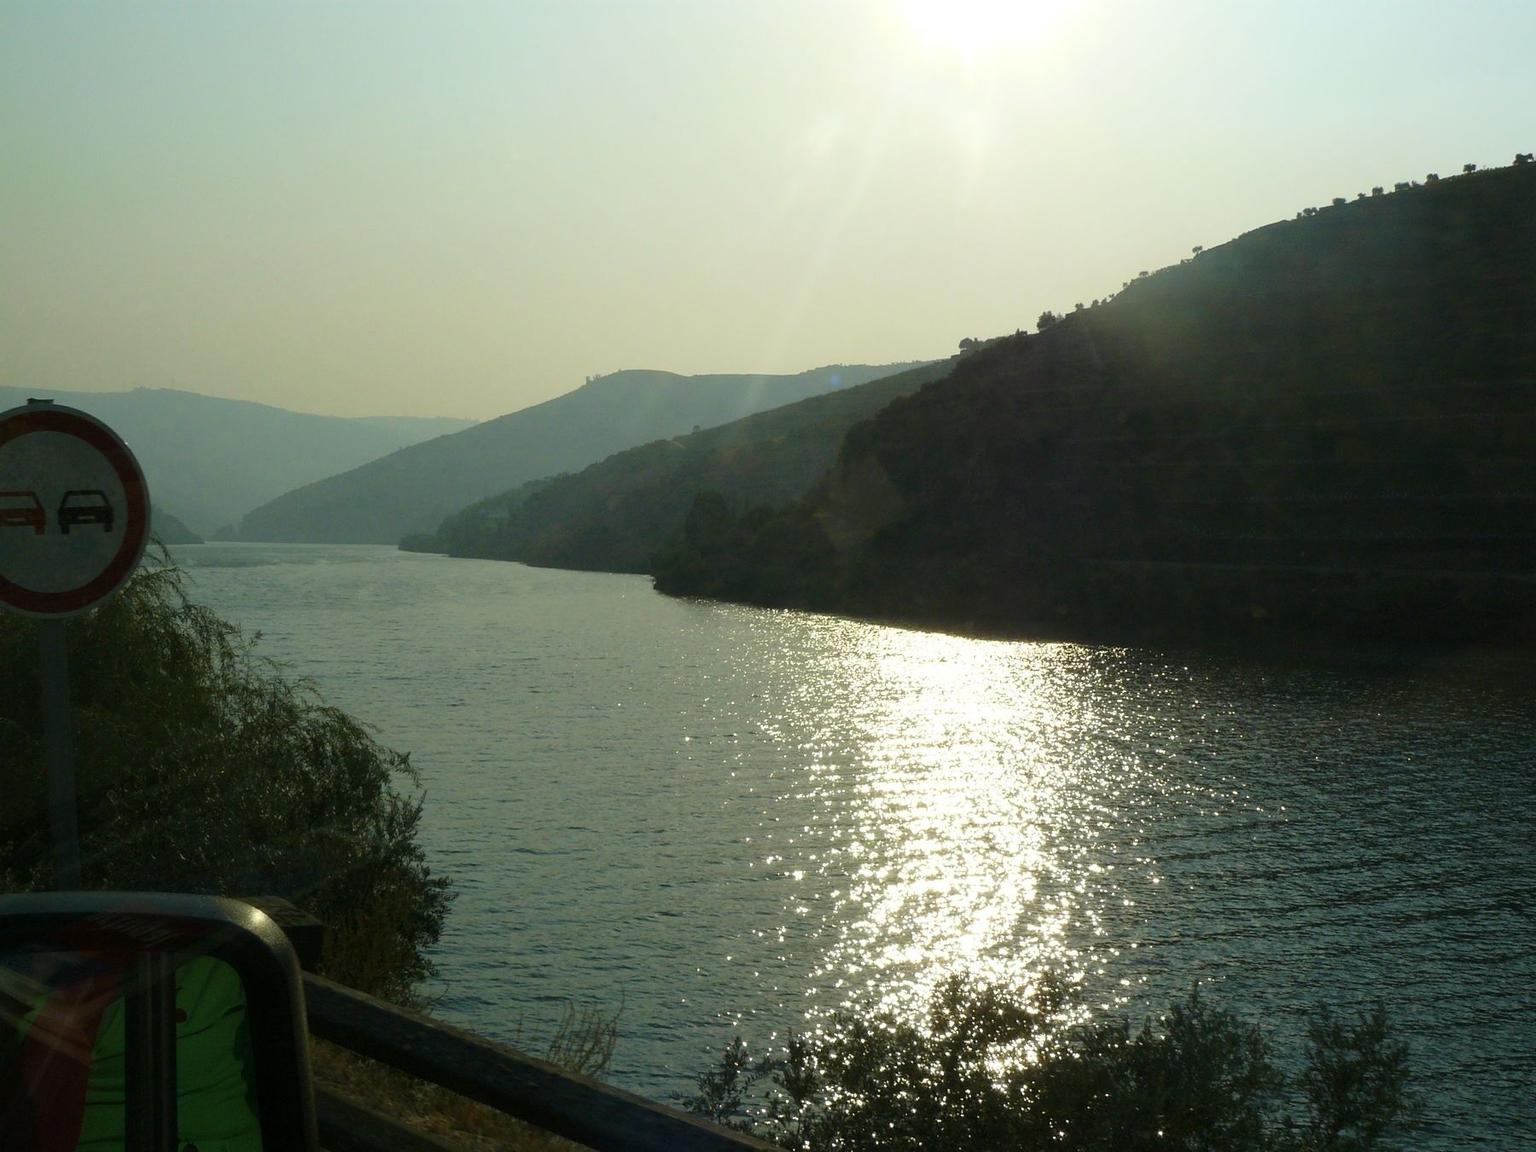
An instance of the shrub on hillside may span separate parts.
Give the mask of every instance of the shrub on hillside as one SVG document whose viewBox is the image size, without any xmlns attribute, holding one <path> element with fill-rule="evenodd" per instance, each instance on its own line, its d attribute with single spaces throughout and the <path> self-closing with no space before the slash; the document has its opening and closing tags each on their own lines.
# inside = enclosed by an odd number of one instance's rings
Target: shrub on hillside
<svg viewBox="0 0 1536 1152">
<path fill-rule="evenodd" d="M 1386 1152 L 1390 1136 L 1409 1126 L 1417 1106 L 1407 1087 L 1407 1048 L 1391 1039 L 1382 1008 L 1348 1022 L 1321 1011 L 1313 1020 L 1305 1069 L 1293 1083 L 1277 1068 L 1263 1032 L 1193 993 L 1159 1021 L 1134 1030 L 1125 1019 L 1073 1024 L 1063 986 L 1049 982 L 1030 996 L 954 979 L 940 986 L 925 1029 L 886 1015 L 841 1014 L 819 1035 L 793 1037 L 784 1049 L 755 1060 L 739 1036 L 714 1068 L 698 1078 L 699 1092 L 686 1103 L 691 1110 L 790 1147 L 825 1152 L 1052 1149 L 1064 1152 Z M 1287 1102 L 1302 1104 L 1300 1116 L 1289 1114 Z"/>
<path fill-rule="evenodd" d="M 407 757 L 380 746 L 356 720 L 323 702 L 310 685 L 288 679 L 234 626 L 187 600 L 178 571 L 164 567 L 140 571 L 110 602 L 68 624 L 83 876 L 86 887 L 283 896 L 332 926 L 327 973 L 364 990 L 402 1000 L 431 969 L 424 950 L 438 937 L 450 898 L 447 879 L 432 875 L 416 837 L 421 805 L 396 789 L 401 777 L 412 779 Z M 0 615 L 0 762 L 7 768 L 7 801 L 0 809 L 0 884 L 6 891 L 48 887 L 51 874 L 35 624 Z"/>
</svg>

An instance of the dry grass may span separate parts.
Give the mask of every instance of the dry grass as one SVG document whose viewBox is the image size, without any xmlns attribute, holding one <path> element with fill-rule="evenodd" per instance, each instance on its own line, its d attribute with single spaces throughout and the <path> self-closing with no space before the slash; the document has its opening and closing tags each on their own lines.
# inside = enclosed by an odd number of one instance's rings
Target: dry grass
<svg viewBox="0 0 1536 1152">
<path fill-rule="evenodd" d="M 528 1125 L 486 1106 L 314 1037 L 311 1042 L 312 1071 L 316 1084 L 329 1087 L 390 1116 L 413 1129 L 455 1144 L 467 1152 L 565 1152 L 583 1147 Z M 590 1076 L 598 1076 L 608 1067 L 617 1034 L 616 1019 L 591 1008 L 568 1004 L 561 1022 L 543 1057 L 563 1068 Z"/>
</svg>

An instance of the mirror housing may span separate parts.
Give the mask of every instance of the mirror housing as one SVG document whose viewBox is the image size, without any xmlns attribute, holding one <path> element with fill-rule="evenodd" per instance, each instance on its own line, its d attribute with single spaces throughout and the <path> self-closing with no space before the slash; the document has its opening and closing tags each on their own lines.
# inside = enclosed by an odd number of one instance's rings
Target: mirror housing
<svg viewBox="0 0 1536 1152">
<path fill-rule="evenodd" d="M 131 1152 L 177 1152 L 198 1140 L 198 1126 L 220 1128 L 235 1146 L 270 1152 L 317 1149 L 303 989 L 297 960 L 281 929 L 264 913 L 229 898 L 157 893 L 66 892 L 0 895 L 0 1129 L 35 1126 L 35 1148 L 116 1146 Z M 105 1137 L 107 1145 L 88 1143 L 90 1133 Z M 14 1146 L 0 1131 L 0 1151 Z"/>
</svg>

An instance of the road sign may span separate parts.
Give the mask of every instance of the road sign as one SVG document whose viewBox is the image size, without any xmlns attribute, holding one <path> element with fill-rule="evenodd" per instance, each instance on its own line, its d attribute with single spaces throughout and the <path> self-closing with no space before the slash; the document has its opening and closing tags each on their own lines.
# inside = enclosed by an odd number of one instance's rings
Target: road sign
<svg viewBox="0 0 1536 1152">
<path fill-rule="evenodd" d="M 129 449 L 110 428 L 82 411 L 48 402 L 34 402 L 0 414 L 0 608 L 39 617 L 63 617 L 86 610 L 115 591 L 138 565 L 148 537 L 149 497 L 143 474 Z"/>
</svg>

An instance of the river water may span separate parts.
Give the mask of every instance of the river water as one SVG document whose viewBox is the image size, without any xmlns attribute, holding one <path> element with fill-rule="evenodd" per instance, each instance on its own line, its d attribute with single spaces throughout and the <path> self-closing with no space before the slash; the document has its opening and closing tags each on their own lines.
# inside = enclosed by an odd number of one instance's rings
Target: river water
<svg viewBox="0 0 1536 1152">
<path fill-rule="evenodd" d="M 738 1029 L 759 1047 L 839 1006 L 876 1004 L 918 1014 L 929 988 L 951 971 L 1025 983 L 1048 969 L 1078 980 L 1087 1009 L 1145 1018 L 1198 984 L 1218 1003 L 1263 1023 L 1283 1054 L 1298 1050 L 1307 1007 L 1322 1001 L 1349 1011 L 1382 999 L 1411 1049 L 1426 1118 L 1416 1148 L 1517 1147 L 1536 1141 L 1536 669 L 1467 658 L 1304 668 L 1075 644 L 977 641 L 810 615 L 665 599 L 644 578 L 554 571 L 361 547 L 209 545 L 174 550 L 195 599 L 263 636 L 260 650 L 315 681 L 328 699 L 370 723 L 385 743 L 411 753 L 425 789 L 424 839 L 434 866 L 453 875 L 459 895 L 435 956 L 439 1015 L 538 1051 L 568 1000 L 620 1014 L 612 1081 L 667 1101 L 677 1097 Z"/>
</svg>

